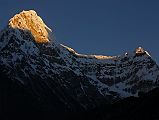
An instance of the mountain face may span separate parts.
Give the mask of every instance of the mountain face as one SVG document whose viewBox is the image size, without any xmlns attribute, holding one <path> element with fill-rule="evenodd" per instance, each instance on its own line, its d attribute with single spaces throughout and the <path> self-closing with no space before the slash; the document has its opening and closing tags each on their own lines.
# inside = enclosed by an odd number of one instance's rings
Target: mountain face
<svg viewBox="0 0 159 120">
<path fill-rule="evenodd" d="M 11 85 L 8 87 L 0 87 L 4 90 L 1 94 L 3 98 L 6 91 L 8 91 L 12 96 L 5 97 L 6 101 L 13 102 L 9 99 L 15 98 L 15 103 L 21 99 L 20 96 L 27 95 L 23 98 L 27 99 L 30 96 L 30 101 L 36 101 L 34 105 L 36 104 L 42 108 L 50 111 L 59 112 L 64 111 L 62 112 L 82 111 L 91 109 L 102 105 L 109 104 L 124 98 L 132 96 L 138 97 L 138 93 L 144 92 L 145 93 L 159 86 L 159 67 L 147 51 L 140 47 L 131 52 L 126 53 L 122 55 L 116 56 L 88 55 L 79 54 L 71 48 L 58 43 L 55 39 L 51 29 L 46 26 L 45 24 L 35 11 L 31 10 L 29 11 L 23 11 L 11 18 L 6 28 L 3 29 L 0 33 L 0 68 L 1 82 L 4 86 Z M 19 97 L 17 94 L 18 91 Z"/>
</svg>

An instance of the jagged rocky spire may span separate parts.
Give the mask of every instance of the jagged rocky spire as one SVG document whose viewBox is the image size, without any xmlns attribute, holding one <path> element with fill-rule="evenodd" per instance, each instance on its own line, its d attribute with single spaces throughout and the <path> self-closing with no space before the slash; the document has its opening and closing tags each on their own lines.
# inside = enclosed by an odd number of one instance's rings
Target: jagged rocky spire
<svg viewBox="0 0 159 120">
<path fill-rule="evenodd" d="M 47 32 L 51 31 L 51 29 L 47 27 L 43 21 L 37 14 L 34 10 L 31 10 L 27 11 L 23 11 L 18 14 L 17 14 L 12 18 L 9 20 L 9 25 L 10 27 L 24 30 L 29 30 L 32 34 L 34 37 L 36 42 L 39 43 L 45 43 L 49 42 L 49 33 Z"/>
</svg>

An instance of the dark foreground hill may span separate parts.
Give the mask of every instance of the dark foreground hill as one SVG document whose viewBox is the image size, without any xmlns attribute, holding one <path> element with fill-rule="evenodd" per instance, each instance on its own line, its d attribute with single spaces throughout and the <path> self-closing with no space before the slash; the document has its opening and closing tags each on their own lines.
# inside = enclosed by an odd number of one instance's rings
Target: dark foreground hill
<svg viewBox="0 0 159 120">
<path fill-rule="evenodd" d="M 157 88 L 153 90 L 148 93 L 144 94 L 137 98 L 135 97 L 131 97 L 118 101 L 113 104 L 106 105 L 100 106 L 91 110 L 82 110 L 79 106 L 79 110 L 78 112 L 74 112 L 64 111 L 65 107 L 62 103 L 58 103 L 57 101 L 54 101 L 59 108 L 58 112 L 52 111 L 51 109 L 47 109 L 43 106 L 46 104 L 40 102 L 36 100 L 35 96 L 28 92 L 18 84 L 4 78 L 6 82 L 1 82 L 0 85 L 0 94 L 1 99 L 0 103 L 1 108 L 0 111 L 2 120 L 7 120 L 18 119 L 29 120 L 27 119 L 34 120 L 34 119 L 41 120 L 55 120 L 72 119 L 83 120 L 87 119 L 96 120 L 143 120 L 141 119 L 148 120 L 158 120 L 159 118 L 159 88 Z M 54 103 L 50 102 L 49 106 L 54 106 Z"/>
</svg>

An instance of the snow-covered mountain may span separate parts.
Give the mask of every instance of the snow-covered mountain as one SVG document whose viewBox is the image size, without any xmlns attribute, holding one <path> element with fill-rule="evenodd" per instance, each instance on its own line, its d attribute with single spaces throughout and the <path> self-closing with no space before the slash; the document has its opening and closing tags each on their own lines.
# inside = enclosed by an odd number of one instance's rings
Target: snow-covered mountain
<svg viewBox="0 0 159 120">
<path fill-rule="evenodd" d="M 147 92 L 159 86 L 159 67 L 147 51 L 140 47 L 131 52 L 126 53 L 122 55 L 116 56 L 88 55 L 79 54 L 71 48 L 68 47 L 57 42 L 54 37 L 53 32 L 45 24 L 35 11 L 31 10 L 29 11 L 23 11 L 11 18 L 6 28 L 3 29 L 0 33 L 0 69 L 2 78 L 3 77 L 13 81 L 25 89 L 25 90 L 34 95 L 35 99 L 41 102 L 45 102 L 47 107 L 52 104 L 54 108 L 59 108 L 59 106 L 63 106 L 65 110 L 69 110 L 73 111 L 77 110 L 77 105 L 79 109 L 90 109 L 99 105 L 111 103 L 117 100 L 131 96 L 138 96 L 138 92 Z"/>
</svg>

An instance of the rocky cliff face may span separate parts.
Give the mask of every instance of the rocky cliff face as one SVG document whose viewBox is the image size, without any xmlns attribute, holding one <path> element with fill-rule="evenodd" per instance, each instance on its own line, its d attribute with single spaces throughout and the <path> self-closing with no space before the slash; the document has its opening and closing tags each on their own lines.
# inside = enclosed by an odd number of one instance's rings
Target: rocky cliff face
<svg viewBox="0 0 159 120">
<path fill-rule="evenodd" d="M 44 23 L 41 18 L 37 15 L 35 11 L 32 10 L 28 11 L 24 11 L 18 14 L 11 18 L 7 27 L 1 31 L 0 36 L 0 66 L 1 76 L 4 78 L 0 81 L 7 79 L 12 81 L 20 86 L 24 89 L 35 98 L 38 102 L 43 104 L 47 109 L 53 109 L 55 111 L 61 110 L 60 107 L 64 108 L 63 111 L 74 111 L 90 109 L 103 104 L 107 104 L 126 97 L 133 96 L 138 96 L 138 92 L 147 92 L 157 87 L 159 82 L 159 67 L 148 53 L 147 51 L 140 47 L 133 52 L 129 52 L 119 56 L 111 56 L 91 55 L 87 55 L 79 54 L 72 49 L 66 46 L 59 44 L 54 38 L 51 31 Z"/>
</svg>

